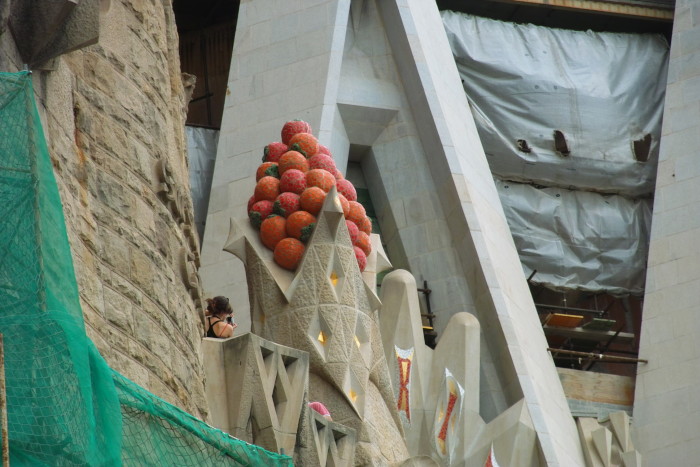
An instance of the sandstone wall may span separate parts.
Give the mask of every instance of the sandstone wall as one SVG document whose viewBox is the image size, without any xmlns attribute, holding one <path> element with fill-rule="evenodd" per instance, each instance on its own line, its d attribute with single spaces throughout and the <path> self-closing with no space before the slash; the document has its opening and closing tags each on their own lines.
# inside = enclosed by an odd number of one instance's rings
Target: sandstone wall
<svg viewBox="0 0 700 467">
<path fill-rule="evenodd" d="M 199 290 L 195 272 L 199 246 L 193 223 L 184 132 L 186 102 L 180 72 L 175 21 L 170 1 L 114 0 L 102 3 L 99 43 L 55 59 L 52 71 L 35 71 L 33 75 L 37 98 L 65 212 L 87 331 L 111 367 L 164 399 L 200 417 L 207 418 L 200 344 L 203 328 L 198 304 Z M 0 63 L 4 72 L 22 68 L 4 19 L 0 37 Z M 3 19 L 8 9 L 3 6 Z"/>
</svg>

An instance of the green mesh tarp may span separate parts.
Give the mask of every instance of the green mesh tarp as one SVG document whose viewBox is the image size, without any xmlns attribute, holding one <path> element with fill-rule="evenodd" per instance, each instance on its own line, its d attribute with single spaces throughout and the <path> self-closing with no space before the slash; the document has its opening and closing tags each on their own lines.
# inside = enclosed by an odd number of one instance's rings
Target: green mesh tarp
<svg viewBox="0 0 700 467">
<path fill-rule="evenodd" d="M 163 401 L 110 369 L 86 335 L 60 199 L 34 100 L 30 74 L 26 73 L 0 73 L 0 332 L 3 336 L 5 364 L 10 461 L 13 466 L 198 465 L 291 466 L 291 458 L 272 453 L 233 438 Z"/>
</svg>

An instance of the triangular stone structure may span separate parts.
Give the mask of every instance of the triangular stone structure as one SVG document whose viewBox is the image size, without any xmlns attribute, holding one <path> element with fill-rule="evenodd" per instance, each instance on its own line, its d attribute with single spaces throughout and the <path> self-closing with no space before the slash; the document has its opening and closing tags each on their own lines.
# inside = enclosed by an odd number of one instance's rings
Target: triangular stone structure
<svg viewBox="0 0 700 467">
<path fill-rule="evenodd" d="M 231 218 L 243 218 L 264 145 L 276 140 L 283 122 L 296 118 L 308 121 L 322 144 L 331 148 L 338 166 L 344 170 L 349 159 L 363 168 L 393 263 L 408 266 L 416 277 L 431 281 L 431 302 L 439 318 L 435 328 L 442 333 L 450 316 L 464 310 L 476 315 L 481 324 L 483 335 L 480 413 L 486 419 L 493 419 L 522 398 L 531 417 L 545 462 L 550 465 L 582 465 L 584 461 L 577 433 L 543 333 L 451 53 L 436 4 L 422 0 L 300 1 L 277 3 L 278 8 L 268 8 L 263 0 L 252 0 L 241 4 L 226 102 L 213 181 L 200 270 L 206 294 L 234 296 L 242 330 L 251 325 L 244 316 L 252 309 L 252 329 L 263 336 L 284 343 L 285 335 L 278 327 L 294 322 L 287 316 L 276 316 L 270 307 L 246 303 L 246 276 L 239 259 L 222 256 Z M 294 298 L 299 284 L 277 277 L 274 263 L 263 259 L 253 270 L 257 282 L 267 284 L 273 297 L 259 299 L 280 304 Z M 338 301 L 354 299 L 363 313 L 372 313 L 378 302 L 367 284 L 345 283 Z M 246 262 L 256 248 L 232 237 L 228 249 L 245 253 Z M 332 378 L 335 389 L 347 389 L 349 378 L 344 370 Z M 362 431 L 358 430 L 358 444 L 362 444 Z"/>
</svg>

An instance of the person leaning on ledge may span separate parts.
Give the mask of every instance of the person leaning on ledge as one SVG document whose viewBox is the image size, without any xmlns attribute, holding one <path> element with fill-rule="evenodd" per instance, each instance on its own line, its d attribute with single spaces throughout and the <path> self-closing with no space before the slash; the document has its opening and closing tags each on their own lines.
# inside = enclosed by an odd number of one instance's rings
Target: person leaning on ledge
<svg viewBox="0 0 700 467">
<path fill-rule="evenodd" d="M 232 319 L 233 311 L 228 298 L 221 296 L 217 296 L 212 299 L 207 299 L 207 328 L 205 337 L 222 338 L 228 338 L 233 336 L 234 329 L 238 326 Z"/>
</svg>

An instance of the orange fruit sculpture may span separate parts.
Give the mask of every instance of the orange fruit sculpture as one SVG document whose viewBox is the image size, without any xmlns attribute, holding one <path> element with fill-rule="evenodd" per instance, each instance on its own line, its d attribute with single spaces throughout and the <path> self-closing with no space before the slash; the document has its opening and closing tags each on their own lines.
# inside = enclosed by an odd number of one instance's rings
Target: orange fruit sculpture
<svg viewBox="0 0 700 467">
<path fill-rule="evenodd" d="M 322 169 L 313 169 L 306 172 L 306 181 L 307 187 L 315 186 L 320 188 L 327 193 L 336 184 L 336 179 L 331 173 L 326 170 Z"/>
<path fill-rule="evenodd" d="M 271 176 L 263 176 L 257 183 L 254 192 L 254 194 L 256 201 L 266 200 L 273 201 L 276 199 L 279 194 L 279 179 Z"/>
<path fill-rule="evenodd" d="M 310 133 L 297 133 L 291 137 L 289 141 L 289 145 L 290 149 L 295 150 L 304 154 L 307 158 L 313 156 L 318 152 L 319 148 L 318 140 Z"/>
<path fill-rule="evenodd" d="M 287 235 L 302 241 L 305 242 L 309 239 L 315 225 L 316 218 L 307 211 L 295 211 L 287 218 L 286 229 Z"/>
<path fill-rule="evenodd" d="M 273 253 L 275 262 L 282 267 L 289 270 L 294 271 L 297 267 L 301 260 L 305 251 L 305 247 L 303 243 L 295 238 L 288 237 L 281 240 L 276 246 Z"/>
<path fill-rule="evenodd" d="M 304 173 L 308 171 L 308 163 L 304 155 L 297 151 L 291 151 L 287 152 L 280 157 L 278 165 L 279 165 L 279 173 L 281 177 L 287 170 L 294 169 L 298 170 Z"/>
<path fill-rule="evenodd" d="M 286 221 L 284 217 L 275 215 L 272 215 L 263 220 L 260 227 L 260 235 L 262 243 L 268 248 L 274 251 L 274 250 L 278 242 L 287 237 L 286 230 Z"/>
</svg>

